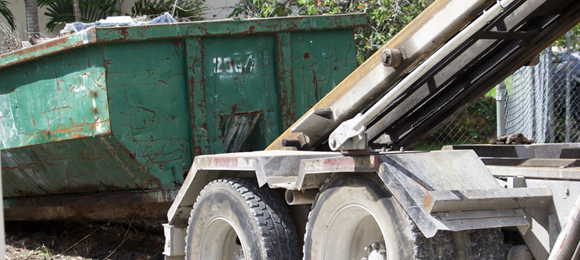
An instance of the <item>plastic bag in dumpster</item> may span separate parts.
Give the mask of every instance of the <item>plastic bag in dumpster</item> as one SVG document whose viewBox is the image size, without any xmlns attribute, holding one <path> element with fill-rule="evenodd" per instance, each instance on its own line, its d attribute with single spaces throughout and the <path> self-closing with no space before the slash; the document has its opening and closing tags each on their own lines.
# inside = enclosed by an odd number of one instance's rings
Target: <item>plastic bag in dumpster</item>
<svg viewBox="0 0 580 260">
<path fill-rule="evenodd" d="M 136 22 L 129 16 L 121 16 L 107 17 L 106 19 L 102 19 L 96 22 L 92 23 L 84 23 L 80 22 L 68 23 L 65 25 L 64 29 L 60 31 L 61 35 L 69 33 L 76 33 L 86 29 L 98 26 L 113 26 L 117 25 L 130 26 L 140 25 L 157 24 L 174 23 L 178 23 L 168 12 L 164 12 L 164 13 L 150 21 L 144 22 Z"/>
</svg>

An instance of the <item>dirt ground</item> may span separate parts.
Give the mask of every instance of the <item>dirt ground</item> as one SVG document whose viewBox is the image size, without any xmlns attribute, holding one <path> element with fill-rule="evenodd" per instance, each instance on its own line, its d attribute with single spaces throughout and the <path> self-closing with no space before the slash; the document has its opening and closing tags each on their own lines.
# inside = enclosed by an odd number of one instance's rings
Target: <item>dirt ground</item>
<svg viewBox="0 0 580 260">
<path fill-rule="evenodd" d="M 32 222 L 5 222 L 6 244 L 6 259 L 29 259 L 33 260 L 42 259 L 62 259 L 71 260 L 102 259 L 125 260 L 163 260 L 163 254 L 164 239 L 162 221 L 125 220 L 102 222 L 68 222 L 54 221 Z"/>
</svg>

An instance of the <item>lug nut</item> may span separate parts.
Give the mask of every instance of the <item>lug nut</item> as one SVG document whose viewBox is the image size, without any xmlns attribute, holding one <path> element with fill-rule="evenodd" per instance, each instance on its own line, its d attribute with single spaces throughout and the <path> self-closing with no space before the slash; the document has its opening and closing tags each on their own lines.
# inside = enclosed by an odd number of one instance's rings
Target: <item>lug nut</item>
<svg viewBox="0 0 580 260">
<path fill-rule="evenodd" d="M 371 247 L 368 246 L 364 248 L 365 251 L 370 253 L 372 251 Z"/>
<path fill-rule="evenodd" d="M 380 247 L 379 243 L 375 243 L 372 245 L 374 249 L 379 249 Z"/>
<path fill-rule="evenodd" d="M 382 249 L 380 251 L 379 249 L 379 254 L 383 256 L 386 256 L 386 250 Z"/>
</svg>

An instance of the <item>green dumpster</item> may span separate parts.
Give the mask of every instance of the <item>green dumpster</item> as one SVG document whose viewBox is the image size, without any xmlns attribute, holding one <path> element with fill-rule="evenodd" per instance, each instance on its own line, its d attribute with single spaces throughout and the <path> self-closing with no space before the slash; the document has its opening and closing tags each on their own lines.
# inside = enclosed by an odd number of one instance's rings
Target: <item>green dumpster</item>
<svg viewBox="0 0 580 260">
<path fill-rule="evenodd" d="M 162 216 L 175 196 L 196 155 L 263 149 L 328 92 L 356 68 L 356 57 L 353 29 L 367 22 L 363 14 L 263 19 L 233 19 L 217 21 L 126 27 L 98 27 L 0 56 L 0 132 L 4 205 L 7 220 L 53 219 L 78 217 L 107 218 L 138 214 L 157 217 Z"/>
</svg>

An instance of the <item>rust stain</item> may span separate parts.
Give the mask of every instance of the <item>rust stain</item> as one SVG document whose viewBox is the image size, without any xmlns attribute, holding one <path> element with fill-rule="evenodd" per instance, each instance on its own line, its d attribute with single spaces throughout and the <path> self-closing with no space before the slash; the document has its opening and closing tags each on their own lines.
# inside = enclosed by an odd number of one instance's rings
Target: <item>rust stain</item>
<svg viewBox="0 0 580 260">
<path fill-rule="evenodd" d="M 426 197 L 424 198 L 423 205 L 428 209 L 426 210 L 431 210 L 432 202 L 433 204 L 433 199 L 434 199 L 430 193 L 427 193 Z"/>
<path fill-rule="evenodd" d="M 10 53 L 6 55 L 0 55 L 1 56 L 15 56 L 20 57 L 11 62 L 8 62 L 2 65 L 4 67 L 31 60 L 43 56 L 50 54 L 61 52 L 72 49 L 76 48 L 85 44 L 83 41 L 72 42 L 67 44 L 69 36 L 62 38 L 57 38 L 53 40 L 27 48 L 21 49 Z"/>
<path fill-rule="evenodd" d="M 234 103 L 231 107 L 232 111 L 231 112 L 233 115 L 237 110 L 237 103 Z"/>
<path fill-rule="evenodd" d="M 57 38 L 56 40 L 52 40 L 47 42 L 42 45 L 44 49 L 55 47 L 58 47 L 67 43 L 68 39 L 68 37 L 63 37 L 65 38 Z"/>
<path fill-rule="evenodd" d="M 73 109 L 69 106 L 65 106 L 63 107 L 57 108 L 49 110 L 42 112 L 42 114 L 43 114 L 47 113 L 52 112 L 63 109 Z"/>
<path fill-rule="evenodd" d="M 98 121 L 98 117 L 96 122 L 86 122 L 75 124 L 71 118 L 71 126 L 66 125 L 62 125 L 56 126 L 55 130 L 50 129 L 50 127 L 47 129 L 38 130 L 39 133 L 35 134 L 21 133 L 21 135 L 27 136 L 30 138 L 37 138 L 42 140 L 55 141 L 64 140 L 62 139 L 70 137 L 72 139 L 86 137 L 85 130 L 88 126 L 89 131 L 95 130 L 97 124 L 101 124 L 108 123 L 109 119 L 102 121 Z"/>
<path fill-rule="evenodd" d="M 137 108 L 139 108 L 151 113 L 156 114 L 155 112 L 142 106 L 138 106 Z"/>
<path fill-rule="evenodd" d="M 320 101 L 319 96 L 319 89 L 315 71 L 313 71 L 313 89 L 315 97 L 315 99 L 318 103 L 319 99 Z"/>
<path fill-rule="evenodd" d="M 177 48 L 180 48 L 183 43 L 181 39 L 172 39 L 171 41 L 173 45 Z"/>
<path fill-rule="evenodd" d="M 183 44 L 183 40 L 181 39 L 172 39 L 171 42 L 174 46 L 174 50 L 177 57 L 180 57 L 179 52 L 180 48 L 181 50 L 181 45 Z"/>
<path fill-rule="evenodd" d="M 11 203 L 8 210 L 13 210 L 17 208 L 26 208 L 27 216 L 31 208 L 38 208 L 42 211 L 46 211 L 45 207 L 49 207 L 64 206 L 71 207 L 87 205 L 100 205 L 99 209 L 107 204 L 110 208 L 106 211 L 115 211 L 114 207 L 118 207 L 118 204 L 133 203 L 140 205 L 132 210 L 138 211 L 143 207 L 142 203 L 155 202 L 166 202 L 171 196 L 171 190 L 156 190 L 154 191 L 145 191 L 137 192 L 131 191 L 127 192 L 86 194 L 75 194 L 60 196 L 53 196 L 11 198 L 9 199 L 15 203 Z M 76 210 L 71 208 L 75 215 L 74 219 L 85 220 L 90 217 L 85 210 Z M 167 212 L 168 206 L 156 206 L 161 203 L 156 203 L 151 206 L 146 207 L 156 212 Z M 39 220 L 34 218 L 39 214 L 32 214 L 31 220 Z M 110 219 L 107 215 L 103 220 Z"/>
<path fill-rule="evenodd" d="M 123 36 L 123 40 L 126 40 L 128 36 L 129 33 L 128 32 L 126 27 L 122 27 L 118 28 L 115 28 L 117 32 Z"/>
</svg>

